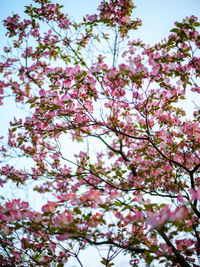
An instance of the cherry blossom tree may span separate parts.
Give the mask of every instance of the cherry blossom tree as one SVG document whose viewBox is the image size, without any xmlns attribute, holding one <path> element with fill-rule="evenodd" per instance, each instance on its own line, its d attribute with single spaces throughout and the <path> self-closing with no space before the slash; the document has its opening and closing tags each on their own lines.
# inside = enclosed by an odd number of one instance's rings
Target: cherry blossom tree
<svg viewBox="0 0 200 267">
<path fill-rule="evenodd" d="M 1 77 L 0 84 L 0 99 L 2 105 L 8 96 L 14 96 L 16 102 L 22 106 L 27 115 L 14 119 L 10 124 L 7 141 L 2 136 L 0 182 L 3 189 L 10 181 L 18 187 L 33 181 L 35 191 L 45 196 L 46 202 L 41 205 L 40 211 L 35 210 L 28 202 L 21 199 L 5 199 L 0 206 L 0 266 L 63 266 L 71 257 L 75 257 L 80 266 L 83 266 L 78 253 L 89 247 L 101 248 L 106 246 L 107 254 L 99 260 L 105 266 L 113 266 L 113 259 L 120 253 L 130 255 L 130 266 L 139 266 L 144 261 L 148 266 L 155 263 L 160 266 L 200 266 L 200 231 L 199 227 L 200 211 L 200 178 L 199 174 L 200 162 L 200 110 L 197 103 L 190 106 L 192 113 L 188 117 L 185 102 L 192 95 L 199 97 L 200 60 L 199 56 L 200 38 L 198 31 L 200 24 L 195 16 L 187 17 L 181 22 L 176 22 L 168 38 L 152 46 L 135 39 L 138 27 L 142 25 L 140 19 L 131 19 L 132 12 L 135 7 L 131 0 L 117 0 L 102 1 L 95 15 L 86 15 L 80 23 L 73 22 L 67 14 L 62 13 L 62 6 L 55 4 L 48 0 L 33 0 L 32 4 L 25 9 L 26 19 L 21 19 L 16 13 L 4 20 L 11 45 L 4 48 L 4 56 L 0 64 Z M 72 157 L 67 154 L 69 138 L 71 146 L 78 143 L 81 150 Z M 13 161 L 15 157 L 20 157 L 20 164 L 14 166 Z"/>
</svg>

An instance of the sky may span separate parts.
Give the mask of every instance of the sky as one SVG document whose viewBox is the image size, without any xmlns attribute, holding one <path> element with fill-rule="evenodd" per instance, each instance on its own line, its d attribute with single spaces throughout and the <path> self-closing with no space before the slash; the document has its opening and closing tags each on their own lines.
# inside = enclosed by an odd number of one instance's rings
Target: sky
<svg viewBox="0 0 200 267">
<path fill-rule="evenodd" d="M 148 43 L 152 44 L 161 40 L 169 35 L 170 29 L 174 27 L 174 21 L 181 21 L 184 17 L 192 15 L 200 16 L 200 0 L 132 0 L 137 7 L 133 13 L 133 18 L 139 17 L 143 21 L 143 25 L 140 30 L 134 32 L 133 36 L 135 39 L 139 38 Z M 64 11 L 74 18 L 76 20 L 80 20 L 81 17 L 86 14 L 94 14 L 98 5 L 100 4 L 101 0 L 58 0 L 53 2 L 57 2 L 64 5 Z M 4 32 L 2 20 L 12 14 L 12 12 L 22 15 L 23 14 L 24 6 L 30 4 L 32 0 L 0 0 L 0 31 L 1 35 L 0 44 L 0 55 L 7 41 L 3 36 Z M 5 105 L 6 106 L 0 106 L 0 123 L 1 127 L 0 136 L 5 132 L 13 115 L 20 114 L 20 110 L 15 108 L 14 103 L 9 99 Z M 90 250 L 86 255 L 84 253 L 81 257 L 85 267 L 90 267 L 94 266 L 94 261 L 96 267 L 103 266 L 96 264 L 94 251 Z M 123 266 L 127 266 L 127 260 L 123 258 L 120 258 L 115 266 L 118 267 Z M 71 262 L 70 267 L 79 266 Z"/>
</svg>

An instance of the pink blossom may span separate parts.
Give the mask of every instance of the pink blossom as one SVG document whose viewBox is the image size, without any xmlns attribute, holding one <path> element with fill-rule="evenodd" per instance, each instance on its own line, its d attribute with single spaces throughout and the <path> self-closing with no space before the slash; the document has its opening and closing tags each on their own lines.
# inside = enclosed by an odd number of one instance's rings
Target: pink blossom
<svg viewBox="0 0 200 267">
<path fill-rule="evenodd" d="M 55 220 L 55 224 L 59 226 L 62 226 L 70 224 L 74 221 L 74 217 L 72 212 L 68 210 L 65 210 L 65 212 L 61 213 L 60 214 L 56 216 Z"/>
<path fill-rule="evenodd" d="M 59 241 L 63 241 L 68 239 L 69 238 L 69 234 L 65 233 L 66 234 L 63 234 L 56 236 L 56 239 Z"/>
<path fill-rule="evenodd" d="M 96 21 L 98 17 L 95 13 L 94 15 L 86 15 L 87 20 L 89 20 L 91 22 Z"/>
<path fill-rule="evenodd" d="M 180 194 L 177 196 L 177 200 L 182 203 L 184 202 L 184 199 L 182 195 Z"/>
<path fill-rule="evenodd" d="M 121 21 L 127 24 L 129 24 L 131 21 L 130 17 L 126 16 L 125 16 L 121 18 Z"/>
<path fill-rule="evenodd" d="M 45 90 L 40 90 L 39 93 L 40 96 L 42 97 L 46 96 L 46 94 Z"/>
<path fill-rule="evenodd" d="M 56 210 L 57 204 L 57 202 L 51 202 L 49 201 L 48 203 L 42 206 L 42 211 L 45 213 L 52 213 Z"/>
<path fill-rule="evenodd" d="M 191 196 L 192 200 L 200 200 L 200 185 L 197 190 L 197 192 L 195 189 L 191 188 L 190 191 Z"/>
<path fill-rule="evenodd" d="M 187 207 L 185 206 L 180 206 L 182 207 L 177 207 L 174 212 L 171 212 L 169 220 L 170 219 L 172 221 L 181 221 L 185 219 L 189 213 Z"/>
</svg>

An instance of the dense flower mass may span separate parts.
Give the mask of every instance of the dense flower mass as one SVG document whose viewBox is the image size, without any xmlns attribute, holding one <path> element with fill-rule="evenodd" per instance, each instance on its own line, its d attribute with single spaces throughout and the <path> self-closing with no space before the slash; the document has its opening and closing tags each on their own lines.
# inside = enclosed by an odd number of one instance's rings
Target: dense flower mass
<svg viewBox="0 0 200 267">
<path fill-rule="evenodd" d="M 139 266 L 143 264 L 161 266 L 200 266 L 200 230 L 199 226 L 200 212 L 200 125 L 200 110 L 198 103 L 190 104 L 190 111 L 195 107 L 190 116 L 184 108 L 193 94 L 197 100 L 200 92 L 200 66 L 199 51 L 200 47 L 199 22 L 195 16 L 188 17 L 181 22 L 176 22 L 168 38 L 152 46 L 132 38 L 131 31 L 142 25 L 140 19 L 133 20 L 131 16 L 135 6 L 131 0 L 103 0 L 97 10 L 97 14 L 86 15 L 80 23 L 73 22 L 68 14 L 62 13 L 62 6 L 53 3 L 49 0 L 33 0 L 33 4 L 25 8 L 27 19 L 21 19 L 16 13 L 3 21 L 12 45 L 4 48 L 4 56 L 0 66 L 2 77 L 0 81 L 0 105 L 4 104 L 8 96 L 13 96 L 18 105 L 22 105 L 24 113 L 21 118 L 14 118 L 8 130 L 8 142 L 0 137 L 1 145 L 0 185 L 4 188 L 11 184 L 24 188 L 33 181 L 33 196 L 42 195 L 45 201 L 37 210 L 27 201 L 20 199 L 5 199 L 0 206 L 0 266 L 63 266 L 73 256 L 82 267 L 79 252 L 91 246 L 98 249 L 106 247 L 108 254 L 100 259 L 101 264 L 108 267 L 113 265 L 113 260 L 120 252 L 129 255 L 130 266 Z"/>
</svg>

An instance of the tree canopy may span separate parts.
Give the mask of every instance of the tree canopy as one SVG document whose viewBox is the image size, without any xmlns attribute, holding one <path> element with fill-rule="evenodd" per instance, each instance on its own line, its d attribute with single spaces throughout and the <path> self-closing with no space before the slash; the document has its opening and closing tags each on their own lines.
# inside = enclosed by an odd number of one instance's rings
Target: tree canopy
<svg viewBox="0 0 200 267">
<path fill-rule="evenodd" d="M 5 47 L 0 66 L 1 77 L 0 84 L 0 101 L 2 105 L 9 95 L 23 108 L 25 115 L 12 121 L 8 130 L 8 138 L 1 138 L 1 150 L 0 185 L 6 188 L 6 184 L 12 182 L 18 187 L 23 186 L 33 181 L 33 189 L 44 196 L 46 202 L 42 204 L 40 211 L 34 209 L 29 202 L 18 199 L 3 199 L 0 208 L 0 266 L 64 266 L 70 257 L 75 257 L 78 265 L 83 266 L 79 257 L 79 252 L 91 246 L 96 248 L 107 247 L 107 253 L 99 260 L 105 267 L 113 266 L 113 259 L 121 253 L 130 255 L 130 266 L 141 266 L 142 262 L 167 266 L 180 266 L 187 267 L 200 265 L 200 231 L 199 227 L 200 211 L 200 178 L 199 174 L 200 162 L 200 109 L 197 103 L 186 107 L 186 100 L 192 96 L 199 97 L 200 60 L 199 55 L 200 41 L 198 17 L 193 16 L 187 17 L 181 22 L 176 22 L 169 37 L 154 45 L 147 45 L 141 40 L 135 39 L 138 27 L 142 24 L 140 19 L 132 19 L 132 13 L 135 7 L 131 0 L 117 0 L 102 1 L 95 14 L 85 16 L 81 22 L 72 21 L 69 15 L 62 12 L 62 6 L 47 0 L 33 0 L 33 3 L 25 8 L 26 19 L 14 14 L 3 21 L 11 45 Z M 72 156 L 68 153 L 75 145 L 80 149 Z M 20 158 L 20 163 L 14 164 L 14 158 Z"/>
</svg>

